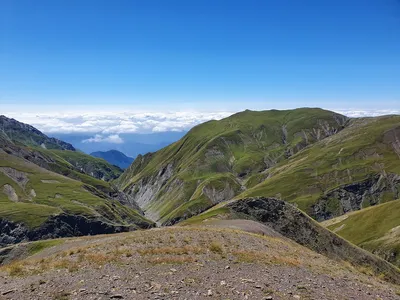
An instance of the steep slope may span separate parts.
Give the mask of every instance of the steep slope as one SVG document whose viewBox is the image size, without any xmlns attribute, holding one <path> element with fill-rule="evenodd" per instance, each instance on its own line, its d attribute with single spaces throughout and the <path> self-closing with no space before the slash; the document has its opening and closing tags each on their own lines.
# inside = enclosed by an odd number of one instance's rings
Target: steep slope
<svg viewBox="0 0 400 300">
<path fill-rule="evenodd" d="M 251 220 L 262 223 L 276 232 L 316 252 L 338 261 L 346 261 L 355 266 L 370 269 L 371 272 L 377 275 L 384 275 L 386 279 L 399 284 L 400 282 L 400 271 L 396 267 L 385 261 L 353 245 L 326 229 L 294 206 L 284 201 L 273 198 L 256 197 L 229 201 L 221 204 L 199 215 L 185 221 L 180 225 L 200 225 L 205 226 L 209 224 L 214 226 L 220 222 L 219 220 Z"/>
<path fill-rule="evenodd" d="M 248 110 L 219 121 L 210 121 L 195 127 L 191 130 L 179 141 L 157 152 L 138 156 L 133 163 L 121 176 L 116 183 L 138 203 L 146 212 L 149 217 L 162 223 L 169 224 L 198 213 L 218 203 L 232 198 L 246 188 L 245 183 L 252 175 L 265 171 L 299 152 L 306 147 L 338 132 L 344 128 L 348 121 L 346 117 L 332 112 L 319 109 L 303 108 L 294 110 L 280 111 L 276 110 L 257 112 Z"/>
<path fill-rule="evenodd" d="M 130 166 L 134 159 L 125 155 L 125 154 L 119 151 L 115 150 L 112 150 L 104 152 L 102 151 L 93 152 L 89 155 L 99 158 L 101 158 L 112 164 L 124 169 L 128 168 Z"/>
<path fill-rule="evenodd" d="M 75 150 L 72 145 L 57 139 L 48 137 L 35 128 L 27 124 L 22 123 L 4 116 L 0 116 L 0 148 L 10 154 L 27 159 L 49 170 L 77 179 L 80 177 L 85 178 L 85 176 L 81 176 L 77 173 L 88 175 L 97 179 L 108 181 L 116 178 L 122 173 L 122 169 L 99 159 L 94 158 L 91 156 Z"/>
<path fill-rule="evenodd" d="M 258 174 L 249 179 L 246 185 L 250 188 L 237 197 L 239 198 L 250 196 L 270 196 L 277 197 L 296 204 L 300 208 L 311 216 L 320 221 L 328 219 L 355 210 L 400 198 L 400 116 L 383 116 L 385 117 L 353 119 L 345 129 L 332 136 L 326 138 L 296 154 L 262 174 Z"/>
<path fill-rule="evenodd" d="M 357 211 L 323 222 L 322 224 L 331 230 L 344 238 L 361 247 L 376 254 L 400 267 L 400 200 L 396 200 Z"/>
<path fill-rule="evenodd" d="M 111 235 L 29 243 L 2 250 L 0 254 L 16 255 L 24 252 L 29 256 L 7 264 L 0 268 L 0 288 L 4 299 L 186 299 L 322 299 L 330 300 L 339 299 L 392 300 L 398 299 L 398 287 L 368 274 L 363 274 L 357 269 L 346 263 L 331 260 L 285 238 L 267 235 L 262 236 L 241 231 L 222 228 L 189 227 L 185 228 L 166 228 Z M 359 269 L 366 273 L 365 269 Z"/>
<path fill-rule="evenodd" d="M 26 160 L 8 154 L 0 150 L 0 245 L 15 243 L 24 240 L 34 240 L 44 238 L 117 232 L 138 228 L 147 228 L 153 226 L 152 222 L 148 221 L 136 210 L 123 205 L 119 201 L 115 200 L 91 186 L 44 169 Z"/>
</svg>

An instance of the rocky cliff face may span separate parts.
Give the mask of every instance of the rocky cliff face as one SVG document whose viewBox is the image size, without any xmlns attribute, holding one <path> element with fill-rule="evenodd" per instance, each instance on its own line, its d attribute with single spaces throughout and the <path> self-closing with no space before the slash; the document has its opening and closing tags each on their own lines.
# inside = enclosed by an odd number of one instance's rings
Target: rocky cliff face
<svg viewBox="0 0 400 300">
<path fill-rule="evenodd" d="M 136 230 L 137 229 L 147 229 L 152 227 L 151 223 L 144 222 L 129 226 L 120 226 L 107 223 L 99 220 L 91 219 L 82 216 L 61 214 L 50 218 L 43 224 L 40 227 L 31 229 L 20 223 L 11 222 L 4 219 L 0 219 L 0 247 L 25 241 L 33 241 L 37 240 L 88 235 L 92 235 L 113 233 Z"/>
<path fill-rule="evenodd" d="M 319 199 L 313 207 L 313 211 L 312 215 L 319 221 L 327 220 L 351 211 L 359 210 L 366 207 L 371 206 L 388 201 L 400 198 L 400 175 L 383 173 L 383 174 L 373 176 L 363 181 L 349 184 L 333 189 Z"/>
</svg>

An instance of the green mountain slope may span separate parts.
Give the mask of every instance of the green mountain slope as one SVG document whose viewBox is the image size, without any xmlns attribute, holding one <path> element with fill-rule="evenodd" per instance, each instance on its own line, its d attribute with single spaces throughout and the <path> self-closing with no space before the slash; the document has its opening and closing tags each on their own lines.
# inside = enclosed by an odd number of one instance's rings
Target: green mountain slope
<svg viewBox="0 0 400 300">
<path fill-rule="evenodd" d="M 322 224 L 339 235 L 357 245 L 376 254 L 393 263 L 400 267 L 400 200 L 396 200 L 357 211 L 323 222 Z"/>
<path fill-rule="evenodd" d="M 112 199 L 105 194 L 86 184 L 46 170 L 24 159 L 10 155 L 1 150 L 0 152 L 0 245 L 18 242 L 22 240 L 33 240 L 43 238 L 124 231 L 135 228 L 147 228 L 152 226 L 152 222 L 148 221 L 136 210 L 123 205 L 118 201 Z"/>
<path fill-rule="evenodd" d="M 325 220 L 355 210 L 400 198 L 400 116 L 385 116 L 383 117 L 355 119 L 343 130 L 332 136 L 324 139 L 275 166 L 263 174 L 258 174 L 249 179 L 249 189 L 237 197 L 256 196 L 274 196 L 296 204 L 304 211 L 318 220 Z"/>
<path fill-rule="evenodd" d="M 220 202 L 228 200 L 245 190 L 247 182 L 253 176 L 264 172 L 294 155 L 306 147 L 338 132 L 346 126 L 348 119 L 342 115 L 319 109 L 303 108 L 294 110 L 280 111 L 276 110 L 256 112 L 248 110 L 219 121 L 210 121 L 195 127 L 179 141 L 156 152 L 137 157 L 133 163 L 121 176 L 116 183 L 138 203 L 146 212 L 149 217 L 162 223 L 169 224 L 196 214 Z"/>
</svg>

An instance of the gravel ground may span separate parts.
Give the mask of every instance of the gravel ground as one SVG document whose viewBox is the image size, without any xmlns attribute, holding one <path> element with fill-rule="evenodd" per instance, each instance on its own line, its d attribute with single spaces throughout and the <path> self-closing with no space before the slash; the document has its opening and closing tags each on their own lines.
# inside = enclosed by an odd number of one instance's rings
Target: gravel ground
<svg viewBox="0 0 400 300">
<path fill-rule="evenodd" d="M 33 257 L 0 268 L 0 299 L 189 299 L 396 299 L 400 299 L 396 293 L 400 291 L 399 287 L 367 275 L 368 270 L 357 270 L 347 264 L 335 262 L 311 251 L 287 239 L 275 236 L 261 235 L 230 229 L 206 227 L 200 228 L 185 228 L 174 227 L 127 233 L 69 240 L 64 244 L 47 249 Z M 228 225 L 240 226 L 236 223 Z"/>
</svg>

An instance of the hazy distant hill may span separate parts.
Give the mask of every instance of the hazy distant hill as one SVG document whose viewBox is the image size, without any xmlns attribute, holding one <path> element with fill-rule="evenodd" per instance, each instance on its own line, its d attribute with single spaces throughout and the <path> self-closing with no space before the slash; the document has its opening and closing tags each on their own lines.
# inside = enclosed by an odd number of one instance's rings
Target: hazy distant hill
<svg viewBox="0 0 400 300">
<path fill-rule="evenodd" d="M 125 154 L 119 151 L 115 150 L 112 150 L 104 152 L 102 151 L 93 152 L 89 155 L 95 156 L 93 157 L 101 158 L 105 160 L 114 165 L 118 166 L 123 169 L 126 169 L 132 163 L 134 159 L 131 157 L 126 156 Z"/>
<path fill-rule="evenodd" d="M 119 134 L 119 136 L 123 142 L 121 143 L 113 143 L 106 141 L 88 142 L 94 135 L 72 133 L 70 134 L 50 134 L 50 135 L 67 142 L 71 144 L 76 148 L 88 154 L 99 151 L 105 152 L 111 150 L 116 150 L 121 152 L 128 156 L 134 158 L 138 155 L 157 151 L 180 139 L 187 132 L 161 132 L 159 133 L 142 134 L 132 133 L 127 133 Z"/>
</svg>

